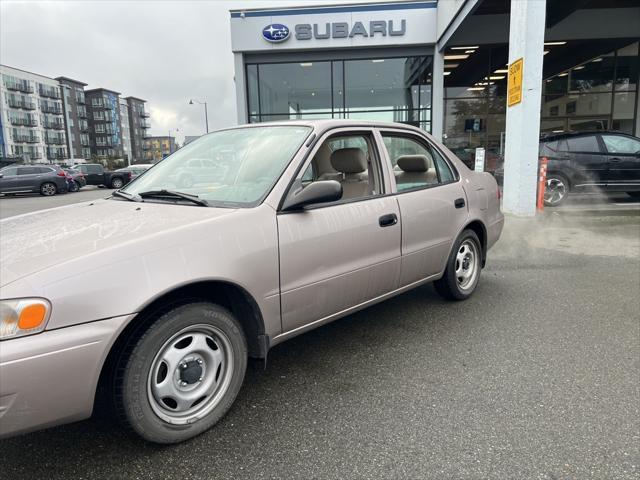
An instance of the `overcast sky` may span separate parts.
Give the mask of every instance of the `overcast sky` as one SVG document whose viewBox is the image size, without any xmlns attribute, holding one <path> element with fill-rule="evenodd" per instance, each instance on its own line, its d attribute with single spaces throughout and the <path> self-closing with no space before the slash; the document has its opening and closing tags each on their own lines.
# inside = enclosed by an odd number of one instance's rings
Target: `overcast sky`
<svg viewBox="0 0 640 480">
<path fill-rule="evenodd" d="M 236 123 L 234 75 L 230 41 L 229 9 L 338 3 L 348 3 L 350 0 L 324 0 L 185 1 L 181 0 L 35 1 L 14 1 L 0 0 L 0 63 L 51 77 L 65 76 L 85 82 L 89 88 L 103 87 L 145 99 L 150 110 L 152 135 L 166 135 L 169 130 L 179 129 L 178 138 L 180 142 L 185 135 L 198 135 L 205 132 L 203 107 L 187 105 L 190 98 L 208 101 L 210 130 Z"/>
</svg>

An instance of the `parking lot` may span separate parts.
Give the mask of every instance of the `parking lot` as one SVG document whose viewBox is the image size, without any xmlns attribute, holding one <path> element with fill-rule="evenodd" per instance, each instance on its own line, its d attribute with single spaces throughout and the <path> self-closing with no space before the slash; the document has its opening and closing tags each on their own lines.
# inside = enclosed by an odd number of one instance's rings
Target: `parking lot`
<svg viewBox="0 0 640 480">
<path fill-rule="evenodd" d="M 640 208 L 625 196 L 602 199 L 573 199 L 566 208 L 550 210 L 535 220 L 508 219 L 502 239 L 491 252 L 476 295 L 464 303 L 445 303 L 429 286 L 425 286 L 277 346 L 270 352 L 266 369 L 262 362 L 250 362 L 245 383 L 233 408 L 218 426 L 187 443 L 170 447 L 151 446 L 126 435 L 108 418 L 98 418 L 1 441 L 0 470 L 6 478 L 271 478 L 638 478 L 640 471 L 640 324 L 638 320 L 640 277 Z M 1 217 L 29 211 L 48 203 L 89 200 L 109 193 L 98 189 L 51 198 L 0 198 Z"/>
</svg>

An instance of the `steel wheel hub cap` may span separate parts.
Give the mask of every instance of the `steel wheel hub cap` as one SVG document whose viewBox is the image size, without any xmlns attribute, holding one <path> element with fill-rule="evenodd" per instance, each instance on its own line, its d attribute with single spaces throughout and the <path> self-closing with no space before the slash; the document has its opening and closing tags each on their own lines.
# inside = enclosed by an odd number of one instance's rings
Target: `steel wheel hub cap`
<svg viewBox="0 0 640 480">
<path fill-rule="evenodd" d="M 153 410 L 161 419 L 174 424 L 187 424 L 195 421 L 209 413 L 219 402 L 229 387 L 233 370 L 233 355 L 230 341 L 222 331 L 210 325 L 197 325 L 180 331 L 165 342 L 154 359 L 148 377 L 148 399 Z"/>
<path fill-rule="evenodd" d="M 479 271 L 479 267 L 478 263 L 479 257 L 477 248 L 474 242 L 470 240 L 465 240 L 460 246 L 456 255 L 455 268 L 456 279 L 459 287 L 464 290 L 470 289 L 474 284 Z"/>
<path fill-rule="evenodd" d="M 547 184 L 545 190 L 544 197 L 545 201 L 549 204 L 555 204 L 560 202 L 565 196 L 567 192 L 566 186 L 563 181 L 558 178 L 551 178 L 547 180 Z"/>
</svg>

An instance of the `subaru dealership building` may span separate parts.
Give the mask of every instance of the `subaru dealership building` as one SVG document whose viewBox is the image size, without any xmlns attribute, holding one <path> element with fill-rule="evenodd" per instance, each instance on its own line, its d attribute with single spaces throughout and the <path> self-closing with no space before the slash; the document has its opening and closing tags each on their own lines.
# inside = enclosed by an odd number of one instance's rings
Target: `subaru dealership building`
<svg viewBox="0 0 640 480">
<path fill-rule="evenodd" d="M 510 210 L 507 181 L 510 176 L 526 182 L 537 167 L 537 146 L 539 133 L 588 130 L 616 130 L 640 136 L 638 89 L 640 18 L 640 0 L 544 0 L 513 2 L 506 0 L 436 0 L 231 11 L 232 50 L 234 54 L 238 119 L 240 123 L 290 119 L 336 118 L 406 122 L 432 133 L 467 163 L 472 165 L 477 148 L 485 148 L 485 169 L 491 170 L 506 156 L 505 209 Z M 521 100 L 507 107 L 508 68 L 518 59 L 525 59 L 520 83 Z M 522 165 L 509 174 L 509 148 L 536 166 Z"/>
</svg>

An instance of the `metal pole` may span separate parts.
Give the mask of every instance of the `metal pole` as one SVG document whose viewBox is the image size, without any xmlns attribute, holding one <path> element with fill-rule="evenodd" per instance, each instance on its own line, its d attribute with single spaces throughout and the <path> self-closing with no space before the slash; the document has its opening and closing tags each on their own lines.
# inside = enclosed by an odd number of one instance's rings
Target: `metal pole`
<svg viewBox="0 0 640 480">
<path fill-rule="evenodd" d="M 71 161 L 71 165 L 73 165 L 74 156 L 69 121 L 69 111 L 70 105 L 67 104 L 66 97 L 63 90 L 62 95 L 62 104 L 64 104 L 66 125 L 67 143 L 69 151 L 69 156 Z M 67 85 L 61 85 L 65 88 L 63 89 L 67 89 L 71 92 L 71 87 Z"/>
<path fill-rule="evenodd" d="M 206 133 L 209 133 L 208 120 L 207 103 L 208 102 L 204 102 L 205 112 L 206 131 Z"/>
</svg>

